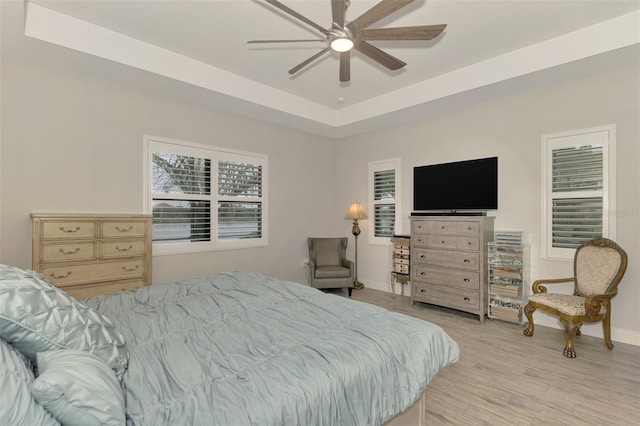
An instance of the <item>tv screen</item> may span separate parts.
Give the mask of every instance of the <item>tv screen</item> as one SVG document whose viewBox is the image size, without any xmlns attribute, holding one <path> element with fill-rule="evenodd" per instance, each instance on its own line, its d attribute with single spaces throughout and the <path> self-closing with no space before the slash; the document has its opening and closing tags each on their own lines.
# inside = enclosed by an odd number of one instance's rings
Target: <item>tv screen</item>
<svg viewBox="0 0 640 426">
<path fill-rule="evenodd" d="M 413 207 L 415 211 L 442 210 L 448 211 L 467 210 L 494 210 L 498 208 L 498 157 L 480 159 L 414 167 L 414 194 Z"/>
</svg>

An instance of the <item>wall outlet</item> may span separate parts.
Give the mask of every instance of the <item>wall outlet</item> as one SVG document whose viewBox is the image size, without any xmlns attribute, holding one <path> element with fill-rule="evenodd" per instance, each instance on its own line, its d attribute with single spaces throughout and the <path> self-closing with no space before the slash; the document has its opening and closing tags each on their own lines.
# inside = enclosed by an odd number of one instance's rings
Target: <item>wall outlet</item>
<svg viewBox="0 0 640 426">
<path fill-rule="evenodd" d="M 307 268 L 309 267 L 309 263 L 310 263 L 308 258 L 306 258 L 302 260 L 301 265 L 302 268 Z"/>
</svg>

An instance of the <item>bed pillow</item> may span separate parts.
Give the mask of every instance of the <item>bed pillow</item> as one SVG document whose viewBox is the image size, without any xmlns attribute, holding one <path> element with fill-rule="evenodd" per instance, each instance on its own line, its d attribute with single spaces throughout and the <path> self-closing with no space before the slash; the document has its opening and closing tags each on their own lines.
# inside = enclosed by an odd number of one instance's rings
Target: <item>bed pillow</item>
<svg viewBox="0 0 640 426">
<path fill-rule="evenodd" d="M 35 400 L 30 391 L 30 386 L 34 379 L 30 361 L 5 341 L 0 339 L 0 425 L 15 425 L 19 424 L 30 425 L 60 425 L 42 405 Z"/>
<path fill-rule="evenodd" d="M 110 319 L 100 314 L 58 288 L 38 273 L 0 264 L 0 336 L 33 361 L 37 353 L 57 349 L 73 349 L 82 350 L 95 354 L 112 368 L 120 379 L 127 366 L 128 353 L 124 339 L 114 327 Z"/>
<path fill-rule="evenodd" d="M 39 375 L 32 384 L 31 390 L 36 400 L 50 412 L 65 426 L 105 425 L 110 426 L 120 426 L 125 424 L 125 404 L 122 389 L 114 371 L 101 360 L 92 354 L 77 350 L 57 350 L 37 353 L 37 363 Z"/>
</svg>

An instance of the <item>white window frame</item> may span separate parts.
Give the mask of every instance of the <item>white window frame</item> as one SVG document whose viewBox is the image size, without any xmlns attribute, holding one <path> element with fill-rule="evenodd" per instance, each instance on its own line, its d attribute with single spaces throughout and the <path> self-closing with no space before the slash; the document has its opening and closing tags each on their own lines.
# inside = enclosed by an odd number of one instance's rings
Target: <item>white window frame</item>
<svg viewBox="0 0 640 426">
<path fill-rule="evenodd" d="M 368 169 L 369 195 L 369 204 L 368 208 L 370 225 L 369 228 L 369 243 L 380 245 L 391 245 L 390 237 L 379 237 L 375 236 L 375 206 L 378 204 L 395 204 L 394 234 L 402 234 L 401 223 L 401 217 L 400 213 L 401 207 L 401 158 L 394 158 L 383 160 L 370 162 Z M 374 193 L 374 181 L 375 173 L 381 171 L 394 170 L 395 174 L 395 199 L 391 200 L 375 200 Z"/>
<path fill-rule="evenodd" d="M 226 250 L 262 247 L 268 246 L 268 156 L 264 154 L 253 153 L 184 141 L 148 135 L 143 136 L 143 159 L 144 211 L 148 214 L 153 214 L 152 169 L 152 153 L 159 151 L 184 155 L 192 155 L 206 158 L 211 160 L 211 195 L 204 196 L 210 201 L 211 211 L 211 240 L 202 242 L 160 243 L 153 243 L 153 255 L 167 255 Z M 230 240 L 219 239 L 217 234 L 218 226 L 218 201 L 226 198 L 218 196 L 218 186 L 217 161 L 224 161 L 245 162 L 262 166 L 262 196 L 258 199 L 252 198 L 245 201 L 258 201 L 262 203 L 261 228 L 262 232 L 260 238 Z M 244 201 L 239 196 L 233 200 Z M 191 195 L 185 198 L 194 198 Z"/>
<path fill-rule="evenodd" d="M 565 193 L 567 198 L 582 198 L 602 196 L 603 205 L 602 220 L 602 237 L 616 240 L 616 219 L 614 213 L 616 209 L 616 125 L 608 125 L 598 127 L 575 130 L 557 133 L 542 135 L 542 208 L 541 255 L 544 259 L 573 261 L 575 254 L 575 249 L 552 247 L 552 210 L 554 195 L 552 191 L 552 150 L 576 146 L 585 145 L 585 138 L 598 138 L 598 143 L 602 143 L 603 149 L 603 186 L 602 191 L 586 191 L 579 193 Z"/>
</svg>

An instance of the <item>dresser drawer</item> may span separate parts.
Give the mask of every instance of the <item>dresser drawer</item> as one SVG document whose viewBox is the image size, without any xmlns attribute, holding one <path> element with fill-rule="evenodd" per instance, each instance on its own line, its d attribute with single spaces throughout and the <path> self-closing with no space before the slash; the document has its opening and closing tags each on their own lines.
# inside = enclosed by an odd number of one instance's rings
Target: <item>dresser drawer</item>
<svg viewBox="0 0 640 426">
<path fill-rule="evenodd" d="M 480 236 L 480 229 L 481 225 L 477 222 L 451 221 L 441 220 L 443 221 L 416 221 L 412 222 L 412 233 L 417 234 L 453 235 L 470 236 Z"/>
<path fill-rule="evenodd" d="M 480 309 L 479 292 L 427 284 L 426 283 L 414 282 L 413 292 L 415 291 L 413 298 L 418 301 L 424 302 L 466 311 L 476 311 Z"/>
<path fill-rule="evenodd" d="M 480 241 L 479 237 L 450 236 L 446 235 L 415 235 L 412 240 L 413 247 L 420 246 L 427 247 L 460 250 L 469 250 L 478 251 L 480 247 Z"/>
<path fill-rule="evenodd" d="M 67 293 L 76 298 L 86 298 L 98 295 L 114 293 L 121 291 L 133 290 L 144 286 L 144 280 L 134 280 L 132 281 L 125 281 L 112 283 L 98 284 L 89 284 L 74 286 L 70 286 L 63 288 Z"/>
<path fill-rule="evenodd" d="M 106 262 L 98 263 L 87 263 L 75 265 L 63 266 L 53 266 L 45 265 L 42 269 L 42 273 L 55 284 L 61 287 L 85 283 L 140 277 L 144 276 L 145 272 L 144 264 L 144 260 L 131 260 L 127 261 Z"/>
<path fill-rule="evenodd" d="M 458 268 L 477 271 L 480 267 L 480 253 L 476 252 L 466 252 L 430 249 L 416 249 L 414 250 L 416 262 L 438 266 Z"/>
<path fill-rule="evenodd" d="M 41 251 L 41 262 L 48 262 L 71 261 L 80 260 L 91 260 L 96 258 L 96 246 L 95 242 L 87 242 L 77 241 L 73 242 L 56 244 L 43 244 Z"/>
<path fill-rule="evenodd" d="M 42 239 L 71 239 L 94 238 L 96 234 L 96 223 L 92 221 L 44 221 L 42 224 Z"/>
<path fill-rule="evenodd" d="M 123 240 L 121 241 L 115 241 L 101 242 L 100 245 L 101 249 L 100 252 L 102 258 L 109 258 L 126 257 L 141 256 L 145 254 L 145 240 Z"/>
<path fill-rule="evenodd" d="M 114 238 L 121 237 L 125 238 L 138 237 L 144 237 L 146 234 L 146 223 L 143 221 L 104 221 L 101 226 L 101 236 L 105 238 Z"/>
<path fill-rule="evenodd" d="M 415 265 L 413 273 L 413 279 L 417 281 L 421 281 L 426 283 L 459 288 L 474 290 L 478 291 L 480 287 L 480 278 L 478 272 L 454 270 L 450 269 L 431 267 L 420 265 Z"/>
</svg>

